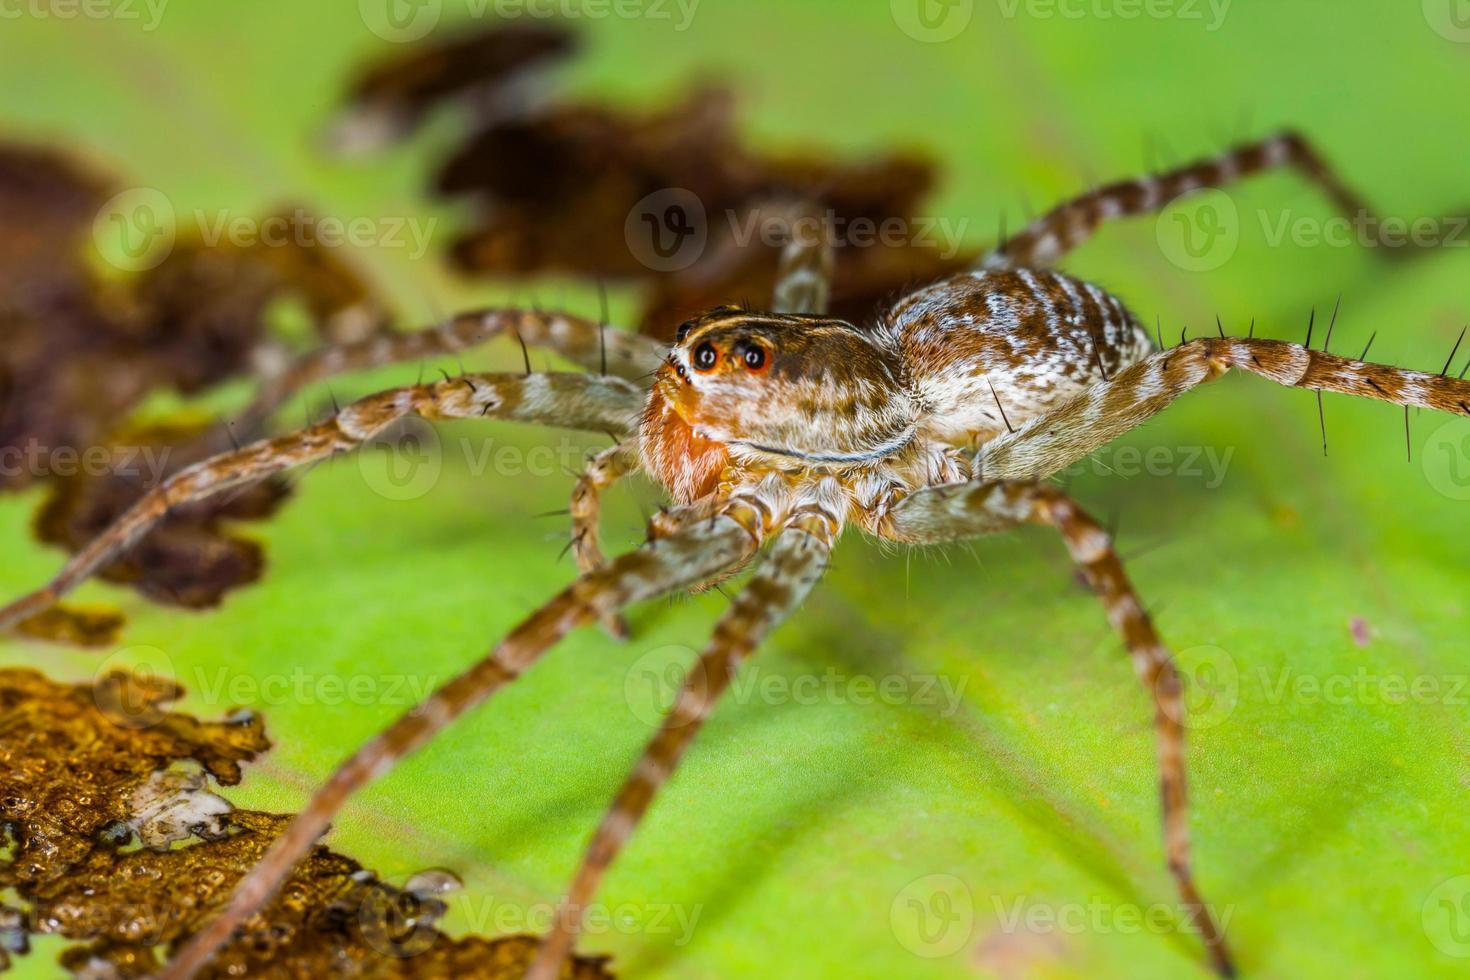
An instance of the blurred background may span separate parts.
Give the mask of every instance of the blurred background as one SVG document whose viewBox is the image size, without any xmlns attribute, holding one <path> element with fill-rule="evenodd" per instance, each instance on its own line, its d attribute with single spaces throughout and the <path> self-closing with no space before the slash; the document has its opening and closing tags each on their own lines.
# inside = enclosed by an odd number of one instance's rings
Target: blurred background
<svg viewBox="0 0 1470 980">
<path fill-rule="evenodd" d="M 1393 4 L 1208 0 L 494 0 L 190 3 L 177 0 L 0 3 L 0 186 L 3 190 L 0 586 L 9 598 L 41 583 L 137 486 L 77 461 L 93 445 L 157 449 L 178 464 L 248 410 L 258 374 L 319 343 L 424 326 L 472 305 L 556 307 L 663 336 L 692 308 L 760 296 L 773 252 L 728 242 L 740 221 L 800 197 L 880 242 L 841 250 L 838 301 L 855 320 L 1090 186 L 1180 164 L 1287 126 L 1302 131 L 1393 228 L 1470 206 L 1464 96 L 1470 73 L 1470 8 L 1461 0 Z M 758 680 L 720 709 L 599 893 L 610 922 L 581 941 L 624 977 L 1176 977 L 1206 974 L 1162 860 L 1150 701 L 1056 541 L 1038 531 L 942 552 L 890 553 L 852 537 L 821 590 L 756 663 Z M 1251 978 L 1462 976 L 1470 957 L 1470 852 L 1457 819 L 1470 778 L 1465 616 L 1469 583 L 1470 423 L 1421 414 L 1389 408 L 1327 397 L 1325 456 L 1314 398 L 1232 375 L 1067 474 L 1069 488 L 1110 523 L 1191 684 L 1195 869 Z M 92 647 L 0 640 L 0 663 L 76 682 L 144 663 L 187 688 L 179 709 L 215 719 L 242 705 L 260 712 L 273 745 L 225 795 L 237 806 L 290 813 L 352 748 L 462 667 L 572 577 L 561 509 L 583 456 L 606 440 L 459 422 L 334 462 L 179 521 L 82 598 L 126 618 Z M 593 827 L 725 600 L 709 594 L 636 611 L 627 645 L 587 631 L 348 807 L 327 841 L 393 882 L 441 866 L 464 880 L 442 924 L 452 935 L 540 932 Z M 1340 302 L 1332 349 L 1406 367 L 1438 371 L 1470 316 L 1470 228 L 1437 225 L 1432 253 L 1397 262 L 1295 174 L 1271 175 L 1107 228 L 1063 266 L 1116 292 L 1169 342 L 1217 329 L 1300 340 Z M 265 424 L 288 429 L 342 401 L 462 363 L 452 360 L 356 374 L 298 393 Z M 640 482 L 609 497 L 609 546 L 634 544 L 658 493 Z M 34 935 L 13 976 L 53 977 L 66 938 Z M 469 370 L 520 368 L 514 342 L 464 356 Z"/>
</svg>

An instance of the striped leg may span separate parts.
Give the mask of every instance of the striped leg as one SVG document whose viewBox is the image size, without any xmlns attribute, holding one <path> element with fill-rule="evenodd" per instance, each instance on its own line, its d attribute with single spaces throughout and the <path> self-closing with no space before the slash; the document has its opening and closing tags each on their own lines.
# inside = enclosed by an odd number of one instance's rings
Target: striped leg
<svg viewBox="0 0 1470 980">
<path fill-rule="evenodd" d="M 1186 391 L 1235 368 L 1248 371 L 1285 386 L 1355 395 L 1398 404 L 1470 416 L 1470 381 L 1354 360 L 1284 341 L 1244 338 L 1211 338 L 1194 340 L 1147 357 L 1047 413 L 982 445 L 976 456 L 974 474 L 991 480 L 1012 479 L 1040 480 L 1063 469 L 1149 419 Z"/>
<path fill-rule="evenodd" d="M 147 494 L 70 560 L 47 586 L 0 608 L 0 634 L 45 611 L 111 559 L 127 549 L 173 508 L 315 461 L 356 448 L 402 417 L 414 415 L 429 419 L 494 417 L 511 421 L 631 434 L 642 406 L 642 393 L 633 383 L 610 377 L 564 373 L 527 375 L 475 374 L 437 383 L 387 390 L 344 407 L 329 419 L 295 432 L 206 459 L 173 475 Z"/>
<path fill-rule="evenodd" d="M 1365 202 L 1342 181 L 1301 135 L 1287 131 L 1257 142 L 1238 146 L 1220 156 L 1165 173 L 1112 184 L 1075 198 L 1035 221 L 987 254 L 979 264 L 986 268 L 1011 266 L 1036 267 L 1051 264 L 1090 238 L 1107 220 L 1159 211 L 1175 199 L 1199 189 L 1226 187 L 1246 177 L 1272 169 L 1292 167 L 1321 189 L 1342 214 L 1367 226 L 1384 248 L 1402 245 L 1384 239 L 1383 226 Z"/>
<path fill-rule="evenodd" d="M 778 268 L 772 313 L 823 314 L 828 312 L 834 261 L 834 251 L 822 214 L 814 209 L 807 209 L 797 213 L 790 223 L 790 240 L 784 247 Z"/>
<path fill-rule="evenodd" d="M 1129 580 L 1107 534 L 1069 498 L 1057 489 L 1031 483 L 966 483 L 925 489 L 901 501 L 890 514 L 885 536 L 912 543 L 937 543 L 964 537 L 998 532 L 1023 523 L 1048 525 L 1060 531 L 1072 558 L 1104 605 L 1111 625 L 1121 634 L 1138 675 L 1155 699 L 1155 720 L 1160 768 L 1164 842 L 1169 869 L 1176 881 L 1183 902 L 1195 915 L 1214 966 L 1219 975 L 1231 978 L 1235 973 L 1224 935 L 1193 881 L 1190 864 L 1183 720 L 1183 685 L 1167 649 L 1162 643 Z"/>
<path fill-rule="evenodd" d="M 687 677 L 668 716 L 638 762 L 594 834 L 582 862 L 537 957 L 526 974 L 526 980 L 556 980 L 581 928 L 583 910 L 593 897 L 605 871 L 610 866 L 745 659 L 772 630 L 789 617 L 820 578 L 840 525 L 830 512 L 814 509 L 797 511 L 776 540 L 754 576 L 718 624 L 714 636 Z"/>
<path fill-rule="evenodd" d="M 637 470 L 639 464 L 636 443 L 629 441 L 610 447 L 593 458 L 578 479 L 571 498 L 572 545 L 579 569 L 584 574 L 602 567 L 605 561 L 600 545 L 599 527 L 602 492 L 627 475 Z M 630 632 L 622 614 L 614 614 L 602 622 L 608 633 L 616 639 L 626 640 Z"/>
<path fill-rule="evenodd" d="M 653 539 L 643 547 L 578 580 L 524 621 L 485 658 L 435 691 L 424 703 L 406 713 L 342 764 L 239 884 L 222 913 L 191 939 L 159 975 L 159 980 L 184 980 L 200 969 L 246 919 L 261 910 L 355 791 L 387 772 L 462 714 L 522 674 L 572 629 L 604 617 L 626 605 L 684 589 L 745 559 L 757 549 L 765 532 L 765 511 L 752 500 L 744 499 L 731 502 L 712 518 L 687 524 L 671 537 Z"/>
<path fill-rule="evenodd" d="M 249 435 L 258 434 L 271 413 L 304 386 L 343 373 L 461 353 L 505 335 L 518 338 L 524 345 L 548 348 L 591 371 L 639 382 L 659 367 L 667 348 L 650 338 L 574 316 L 510 309 L 476 311 L 459 315 L 439 326 L 410 333 L 379 335 L 357 342 L 325 347 L 304 356 L 263 384 L 235 427 Z"/>
</svg>

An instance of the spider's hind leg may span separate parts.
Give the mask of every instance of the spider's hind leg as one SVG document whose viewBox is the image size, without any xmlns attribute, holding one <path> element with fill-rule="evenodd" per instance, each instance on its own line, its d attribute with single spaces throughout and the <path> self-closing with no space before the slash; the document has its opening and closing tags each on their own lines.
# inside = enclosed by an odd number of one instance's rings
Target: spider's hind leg
<svg viewBox="0 0 1470 980">
<path fill-rule="evenodd" d="M 1295 132 L 1283 132 L 1257 142 L 1237 146 L 1214 158 L 1200 161 L 1175 170 L 1107 185 L 1074 198 L 1031 223 L 983 257 L 979 265 L 984 268 L 1048 266 L 1088 240 L 1108 220 L 1157 212 L 1183 195 L 1202 189 L 1226 187 L 1244 178 L 1273 169 L 1292 167 L 1323 191 L 1339 212 L 1352 221 L 1359 222 L 1374 236 L 1374 244 L 1391 251 L 1404 248 L 1405 243 L 1391 240 L 1385 233 L 1384 225 L 1362 198 L 1346 185 L 1306 139 Z"/>
<path fill-rule="evenodd" d="M 1043 479 L 1056 473 L 1153 417 L 1181 394 L 1234 368 L 1252 373 L 1284 386 L 1354 395 L 1408 407 L 1424 408 L 1470 417 L 1470 381 L 1350 359 L 1289 342 L 1268 339 L 1227 337 L 1197 339 L 1151 355 L 1013 431 L 999 436 L 981 447 L 975 460 L 975 472 L 989 479 Z"/>
<path fill-rule="evenodd" d="M 1217 974 L 1228 978 L 1236 975 L 1223 931 L 1195 883 L 1191 872 L 1185 763 L 1183 683 L 1172 660 L 1130 582 L 1108 534 L 1067 496 L 1055 488 L 1030 483 L 977 482 L 928 488 L 912 494 L 897 505 L 881 529 L 886 537 L 914 543 L 928 544 L 999 532 L 1027 523 L 1051 526 L 1061 534 L 1072 558 L 1104 605 L 1109 622 L 1122 637 L 1136 672 L 1154 699 L 1166 859 L 1184 904 L 1193 913 Z"/>
</svg>

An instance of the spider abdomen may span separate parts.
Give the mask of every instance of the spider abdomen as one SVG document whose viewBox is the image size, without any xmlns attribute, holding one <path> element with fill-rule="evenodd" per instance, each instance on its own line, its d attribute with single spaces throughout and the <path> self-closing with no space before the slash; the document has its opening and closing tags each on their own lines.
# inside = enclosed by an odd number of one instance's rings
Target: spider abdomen
<svg viewBox="0 0 1470 980">
<path fill-rule="evenodd" d="M 993 269 L 958 275 L 912 293 L 895 305 L 884 326 L 903 357 L 910 385 L 926 408 L 925 433 L 938 441 L 953 445 L 976 445 L 1021 424 L 1144 357 L 1152 349 L 1147 333 L 1117 298 L 1095 286 L 1053 270 Z"/>
</svg>

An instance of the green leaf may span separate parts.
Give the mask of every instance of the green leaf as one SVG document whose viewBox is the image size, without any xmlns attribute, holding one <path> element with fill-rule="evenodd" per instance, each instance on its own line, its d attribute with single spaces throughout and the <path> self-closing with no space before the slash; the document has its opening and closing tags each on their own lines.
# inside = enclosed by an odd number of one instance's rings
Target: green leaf
<svg viewBox="0 0 1470 980">
<path fill-rule="evenodd" d="M 820 591 L 752 664 L 757 683 L 721 707 L 598 894 L 613 922 L 583 939 L 584 950 L 613 952 L 622 976 L 1173 977 L 1203 975 L 1204 952 L 1176 916 L 1144 917 L 1178 902 L 1162 856 L 1150 701 L 1053 536 L 1036 531 L 944 551 L 889 554 L 850 535 Z M 1132 573 L 1189 676 L 1200 719 L 1189 742 L 1195 870 L 1249 977 L 1449 976 L 1465 969 L 1470 852 L 1463 826 L 1467 770 L 1470 423 L 1414 413 L 1411 462 L 1395 410 L 1327 397 L 1328 457 L 1322 455 L 1312 395 L 1233 376 L 1196 393 L 1077 472 L 1071 489 L 1099 517 L 1116 517 Z M 589 56 L 571 71 L 575 89 L 650 104 L 708 68 L 735 78 L 750 126 L 771 145 L 827 144 L 850 153 L 902 143 L 930 148 L 948 167 L 934 210 L 980 244 L 1027 198 L 1035 208 L 1143 167 L 1146 137 L 1178 161 L 1283 124 L 1302 128 L 1388 216 L 1436 215 L 1466 200 L 1462 114 L 1467 51 L 1432 5 L 1245 4 L 1173 4 L 982 2 L 957 38 L 928 44 L 900 31 L 888 4 L 745 0 L 697 5 L 687 31 L 673 18 L 587 19 Z M 560 520 L 530 516 L 563 505 L 571 480 L 530 450 L 548 444 L 574 459 L 595 440 L 467 422 L 442 429 L 442 472 L 415 500 L 386 496 L 382 458 L 346 459 L 310 471 L 282 515 L 258 529 L 272 563 L 263 581 L 205 615 L 161 610 L 110 586 L 81 590 L 130 613 L 123 664 L 163 650 L 190 694 L 182 708 L 216 717 L 240 702 L 263 710 L 276 747 L 229 796 L 241 806 L 294 810 L 342 757 L 411 703 L 410 695 L 466 666 L 572 576 Z M 254 214 L 285 198 L 334 216 L 439 216 L 436 249 L 448 242 L 451 215 L 423 204 L 427 151 L 347 167 L 320 160 L 311 144 L 353 64 L 390 48 L 364 29 L 355 4 L 166 5 L 154 31 L 141 18 L 6 20 L 0 78 L 6 130 L 84 146 L 169 198 L 178 214 Z M 716 595 L 639 609 L 628 646 L 588 630 L 348 806 L 332 834 L 333 845 L 391 877 L 442 864 L 467 880 L 446 924 L 490 933 L 542 927 L 601 812 L 649 735 L 656 680 L 700 646 L 724 601 Z M 1172 216 L 1110 228 L 1066 265 L 1116 290 L 1169 337 L 1210 332 L 1217 312 L 1230 330 L 1300 340 L 1309 309 L 1344 300 L 1333 349 L 1355 354 L 1376 329 L 1375 359 L 1437 370 L 1467 317 L 1465 243 L 1412 265 L 1391 265 L 1372 250 L 1310 242 L 1332 212 L 1301 180 L 1279 175 L 1230 191 L 1239 243 L 1212 268 L 1193 272 L 1170 261 Z M 435 261 L 380 247 L 362 256 L 414 322 L 510 293 L 455 282 Z M 0 499 L 0 587 L 9 596 L 42 582 L 60 559 L 30 542 L 35 494 Z M 99 656 L 4 641 L 0 659 L 82 679 L 98 669 Z M 635 541 L 650 486 L 614 493 L 608 520 L 615 544 Z M 413 378 L 410 367 L 333 385 L 342 398 Z M 44 942 L 14 975 L 52 976 L 56 944 Z M 541 300 L 596 311 L 588 290 L 549 286 Z M 507 345 L 468 362 L 510 366 L 520 354 Z M 871 697 L 865 677 L 899 694 Z"/>
</svg>

